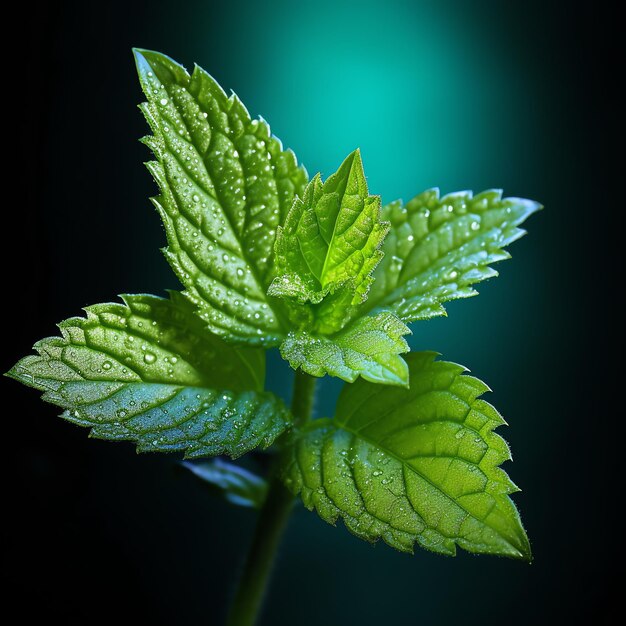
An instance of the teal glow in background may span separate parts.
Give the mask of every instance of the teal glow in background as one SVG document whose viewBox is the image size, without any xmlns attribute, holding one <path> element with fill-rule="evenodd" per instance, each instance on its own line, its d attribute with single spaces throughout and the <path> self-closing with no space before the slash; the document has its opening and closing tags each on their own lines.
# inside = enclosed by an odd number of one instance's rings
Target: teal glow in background
<svg viewBox="0 0 626 626">
<path fill-rule="evenodd" d="M 24 45 L 15 55 L 27 74 L 14 124 L 23 154 L 19 169 L 18 230 L 29 237 L 8 239 L 21 260 L 8 274 L 23 307 L 5 350 L 4 372 L 40 337 L 56 332 L 52 322 L 78 314 L 81 307 L 126 292 L 160 292 L 178 285 L 158 250 L 166 239 L 147 198 L 157 190 L 140 163 L 150 156 L 136 140 L 148 131 L 135 105 L 142 100 L 129 50 L 133 46 L 159 49 L 190 67 L 196 60 L 226 88 L 233 88 L 254 115 L 261 114 L 310 171 L 329 175 L 356 146 L 361 148 L 370 190 L 387 202 L 438 185 L 443 192 L 501 187 L 505 194 L 539 199 L 547 208 L 528 222 L 529 236 L 511 246 L 513 260 L 499 265 L 501 276 L 482 285 L 480 297 L 449 304 L 449 317 L 413 325 L 412 348 L 436 350 L 469 368 L 495 390 L 489 398 L 512 426 L 499 431 L 511 444 L 516 462 L 505 468 L 524 491 L 515 496 L 537 557 L 533 566 L 460 552 L 455 560 L 419 551 L 412 558 L 381 544 L 373 548 L 298 506 L 284 541 L 262 626 L 474 625 L 548 623 L 553 619 L 585 619 L 604 602 L 598 553 L 606 550 L 601 490 L 607 485 L 600 434 L 603 374 L 595 356 L 609 345 L 602 334 L 605 324 L 590 321 L 597 293 L 606 294 L 602 233 L 589 218 L 616 201 L 606 188 L 608 152 L 604 145 L 617 105 L 606 92 L 594 17 L 562 11 L 558 3 L 477 1 L 234 2 L 66 3 L 24 16 Z M 212 498 L 201 485 L 176 470 L 176 458 L 135 455 L 132 446 L 88 440 L 85 432 L 62 422 L 32 392 L 7 381 L 5 390 L 22 407 L 17 449 L 20 483 L 14 538 L 24 548 L 11 569 L 16 598 L 37 594 L 37 602 L 20 603 L 21 614 L 89 623 L 126 617 L 153 624 L 220 624 L 254 526 L 254 514 Z M 274 353 L 269 361 L 268 386 L 288 397 L 291 373 Z M 317 404 L 318 415 L 330 415 L 341 383 L 325 379 Z"/>
<path fill-rule="evenodd" d="M 320 2 L 300 3 L 278 2 L 246 11 L 239 2 L 222 11 L 223 24 L 239 24 L 233 29 L 226 28 L 225 45 L 214 54 L 215 43 L 202 46 L 203 33 L 189 33 L 195 56 L 209 59 L 208 65 L 217 78 L 238 92 L 254 113 L 261 112 L 288 146 L 293 146 L 311 172 L 331 173 L 357 145 L 362 149 L 372 189 L 388 200 L 401 196 L 408 198 L 423 188 L 437 184 L 444 189 L 491 185 L 502 169 L 529 171 L 528 149 L 541 133 L 534 107 L 541 100 L 539 83 L 491 26 L 461 3 L 366 2 Z M 206 8 L 207 19 L 195 22 L 198 32 L 211 22 L 212 9 Z M 242 13 L 250 19 L 237 21 Z"/>
</svg>

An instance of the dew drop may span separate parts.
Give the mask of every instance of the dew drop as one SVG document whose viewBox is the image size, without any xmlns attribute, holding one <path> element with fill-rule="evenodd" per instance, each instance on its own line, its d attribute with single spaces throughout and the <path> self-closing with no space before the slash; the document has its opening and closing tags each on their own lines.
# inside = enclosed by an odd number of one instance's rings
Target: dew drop
<svg viewBox="0 0 626 626">
<path fill-rule="evenodd" d="M 243 277 L 244 276 L 244 272 L 243 269 L 239 268 L 237 270 L 237 274 L 239 277 Z"/>
<path fill-rule="evenodd" d="M 475 231 L 479 230 L 480 226 L 480 225 L 477 221 L 473 221 L 470 226 L 471 230 Z"/>
<path fill-rule="evenodd" d="M 168 102 L 169 101 L 165 98 L 163 98 L 160 100 L 160 104 L 162 105 L 166 105 Z"/>
<path fill-rule="evenodd" d="M 154 363 L 156 361 L 156 357 L 153 353 L 148 352 L 144 355 L 143 359 L 145 363 L 150 364 Z"/>
<path fill-rule="evenodd" d="M 195 203 L 199 202 L 200 198 L 197 194 L 194 194 L 192 198 Z"/>
<path fill-rule="evenodd" d="M 106 370 L 110 370 L 112 367 L 112 363 L 109 361 L 105 361 L 102 366 L 103 369 Z"/>
</svg>

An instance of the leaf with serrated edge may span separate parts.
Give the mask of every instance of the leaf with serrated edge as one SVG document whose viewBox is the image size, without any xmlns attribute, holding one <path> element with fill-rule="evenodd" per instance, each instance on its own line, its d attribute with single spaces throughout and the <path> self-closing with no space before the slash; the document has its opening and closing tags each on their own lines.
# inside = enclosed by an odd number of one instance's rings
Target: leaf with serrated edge
<svg viewBox="0 0 626 626">
<path fill-rule="evenodd" d="M 212 460 L 192 463 L 183 461 L 182 465 L 207 484 L 215 489 L 229 502 L 239 506 L 260 509 L 265 500 L 268 487 L 266 480 L 238 465 L 224 461 L 220 457 Z"/>
<path fill-rule="evenodd" d="M 340 333 L 329 338 L 312 336 L 305 331 L 290 333 L 280 348 L 282 357 L 287 360 L 294 369 L 300 368 L 308 374 L 319 377 L 329 374 L 352 383 L 359 375 L 366 380 L 377 383 L 408 386 L 408 369 L 406 363 L 400 354 L 410 351 L 403 335 L 411 333 L 408 327 L 388 311 L 375 316 L 359 318 Z"/>
<path fill-rule="evenodd" d="M 265 294 L 273 276 L 273 248 L 277 227 L 284 219 L 297 193 L 302 194 L 308 176 L 291 151 L 283 151 L 281 142 L 271 134 L 266 121 L 253 119 L 234 93 L 229 98 L 212 77 L 196 65 L 191 77 L 184 68 L 165 55 L 147 50 L 135 50 L 138 75 L 147 100 L 141 107 L 154 135 L 144 139 L 158 160 L 147 164 L 162 193 L 153 200 L 165 224 L 168 244 L 165 254 L 186 289 L 185 294 L 198 308 L 198 312 L 212 332 L 228 340 L 276 346 L 285 332 L 280 319 L 280 304 Z"/>
<path fill-rule="evenodd" d="M 236 457 L 258 446 L 266 447 L 290 425 L 290 416 L 282 401 L 270 393 L 262 391 L 265 367 L 263 350 L 233 347 L 206 332 L 201 321 L 194 315 L 191 304 L 179 294 L 172 292 L 170 300 L 147 295 L 123 296 L 126 305 L 111 303 L 87 307 L 87 318 L 71 318 L 59 324 L 63 336 L 44 339 L 35 345 L 38 355 L 26 356 L 7 375 L 44 392 L 43 399 L 65 409 L 62 417 L 73 423 L 91 428 L 91 436 L 106 439 L 136 441 L 138 451 L 184 451 L 187 458 L 226 453 Z"/>
<path fill-rule="evenodd" d="M 362 302 L 367 296 L 372 280 L 372 272 L 382 257 L 380 247 L 389 227 L 388 223 L 381 220 L 380 197 L 369 195 L 360 153 L 357 149 L 347 157 L 337 171 L 324 182 L 317 174 L 307 186 L 302 197 L 295 200 L 283 226 L 279 227 L 275 247 L 277 276 L 268 290 L 271 295 L 292 298 L 300 303 L 319 304 L 315 317 L 325 318 L 323 332 L 327 334 L 340 330 L 348 318 L 343 310 Z M 340 288 L 344 288 L 340 299 L 331 296 Z M 329 317 L 336 321 L 329 324 Z"/>
<path fill-rule="evenodd" d="M 469 297 L 477 294 L 471 285 L 497 275 L 491 264 L 511 257 L 503 248 L 526 233 L 517 227 L 529 216 L 541 208 L 537 202 L 519 198 L 501 198 L 501 191 L 494 190 L 486 191 L 474 196 L 469 191 L 450 194 L 440 198 L 438 189 L 431 189 L 417 196 L 405 205 L 398 201 L 383 207 L 383 218 L 391 222 L 391 228 L 382 248 L 385 256 L 374 272 L 374 281 L 367 302 L 362 305 L 361 313 L 380 310 L 391 310 L 406 323 L 445 314 L 444 303 L 453 299 Z"/>
<path fill-rule="evenodd" d="M 496 554 L 526 560 L 531 558 L 530 546 L 515 506 L 508 495 L 518 490 L 499 465 L 511 457 L 507 443 L 492 430 L 505 423 L 496 410 L 479 397 L 489 388 L 476 378 L 463 374 L 464 368 L 456 364 L 435 360 L 435 353 L 421 352 L 408 355 L 411 385 L 408 390 L 358 381 L 344 388 L 339 399 L 335 419 L 314 420 L 295 437 L 290 454 L 283 467 L 283 476 L 287 486 L 295 493 L 300 493 L 306 506 L 317 511 L 324 520 L 333 523 L 340 517 L 354 534 L 369 541 L 383 540 L 399 550 L 412 552 L 414 542 L 432 551 L 455 555 L 455 544 L 471 552 Z"/>
</svg>

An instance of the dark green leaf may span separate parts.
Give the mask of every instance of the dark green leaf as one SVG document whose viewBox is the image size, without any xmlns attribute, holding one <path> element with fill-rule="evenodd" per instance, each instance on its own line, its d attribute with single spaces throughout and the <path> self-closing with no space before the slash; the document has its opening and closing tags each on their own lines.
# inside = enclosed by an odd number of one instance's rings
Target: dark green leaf
<svg viewBox="0 0 626 626">
<path fill-rule="evenodd" d="M 340 517 L 354 534 L 369 541 L 381 539 L 400 550 L 412 552 L 414 542 L 430 550 L 455 555 L 455 544 L 471 552 L 496 554 L 527 560 L 531 558 L 530 546 L 515 506 L 508 495 L 518 490 L 499 465 L 510 458 L 509 446 L 492 429 L 505 423 L 493 407 L 479 398 L 489 387 L 475 378 L 464 374 L 464 367 L 435 359 L 434 353 L 412 353 L 406 357 L 409 365 L 411 386 L 407 389 L 370 384 L 360 380 L 344 388 L 339 400 L 335 419 L 314 420 L 297 437 L 284 468 L 285 483 L 295 493 L 300 493 L 306 506 L 317 511 L 324 520 L 333 523 Z"/>
<path fill-rule="evenodd" d="M 258 349 L 232 347 L 205 332 L 190 303 L 174 292 L 169 300 L 146 295 L 124 297 L 125 304 L 101 304 L 87 308 L 87 318 L 71 318 L 59 324 L 63 336 L 44 339 L 35 345 L 38 354 L 23 358 L 7 375 L 44 392 L 43 398 L 65 409 L 64 418 L 77 424 L 90 427 L 92 436 L 106 439 L 135 441 L 139 451 L 184 451 L 187 457 L 226 454 L 238 456 L 260 445 L 266 447 L 289 426 L 290 416 L 281 401 L 272 394 L 262 391 L 265 365 L 263 352 Z"/>
<path fill-rule="evenodd" d="M 319 377 L 329 374 L 352 383 L 359 375 L 366 380 L 377 383 L 408 386 L 408 368 L 400 354 L 409 351 L 409 347 L 403 335 L 410 333 L 408 327 L 388 311 L 375 316 L 359 318 L 344 330 L 330 338 L 312 336 L 305 331 L 290 334 L 280 347 L 281 353 L 294 369 L 301 368 L 304 372 Z"/>
<path fill-rule="evenodd" d="M 157 52 L 136 49 L 135 54 L 140 81 L 148 102 L 141 107 L 154 135 L 144 140 L 158 160 L 147 165 L 162 190 L 154 202 L 164 222 L 169 245 L 164 253 L 186 289 L 185 294 L 197 307 L 199 314 L 212 332 L 230 340 L 258 344 L 276 345 L 285 332 L 280 317 L 280 305 L 265 294 L 273 278 L 273 248 L 277 227 L 283 222 L 296 194 L 302 194 L 308 176 L 291 151 L 283 151 L 280 141 L 271 135 L 269 127 L 264 120 L 253 120 L 241 102 L 234 94 L 228 97 L 214 79 L 196 65 L 191 75 L 171 59 Z"/>
<path fill-rule="evenodd" d="M 417 196 L 404 206 L 399 200 L 383 208 L 383 217 L 391 222 L 391 228 L 383 246 L 384 258 L 374 273 L 374 282 L 367 301 L 362 307 L 362 314 L 371 310 L 392 310 L 404 323 L 445 314 L 444 303 L 452 299 L 469 297 L 477 294 L 471 285 L 497 275 L 491 264 L 511 257 L 503 248 L 526 233 L 517 227 L 529 216 L 541 208 L 538 203 L 520 198 L 502 198 L 500 191 L 486 191 L 474 196 L 469 192 L 454 193 L 440 198 L 438 190 L 432 189 Z"/>
</svg>

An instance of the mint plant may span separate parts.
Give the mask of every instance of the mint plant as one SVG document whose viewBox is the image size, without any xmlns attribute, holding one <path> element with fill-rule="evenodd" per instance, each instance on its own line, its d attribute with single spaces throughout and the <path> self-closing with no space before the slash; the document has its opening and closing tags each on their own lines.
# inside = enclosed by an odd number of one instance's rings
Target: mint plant
<svg viewBox="0 0 626 626">
<path fill-rule="evenodd" d="M 185 465 L 236 504 L 260 509 L 258 528 L 229 619 L 230 625 L 252 625 L 258 613 L 279 539 L 296 496 L 330 524 L 340 519 L 354 535 L 371 542 L 381 539 L 398 550 L 412 553 L 414 545 L 452 556 L 458 545 L 467 551 L 531 560 L 531 548 L 511 496 L 518 489 L 499 465 L 511 458 L 508 445 L 493 431 L 505 421 L 481 396 L 490 389 L 459 365 L 438 359 L 434 352 L 409 353 L 407 324 L 445 314 L 446 301 L 476 295 L 474 284 L 497 275 L 491 264 L 510 257 L 504 248 L 525 233 L 518 226 L 541 206 L 527 199 L 503 198 L 500 191 L 462 192 L 442 196 L 432 188 L 405 204 L 398 200 L 382 207 L 379 196 L 370 195 L 358 149 L 324 182 L 319 173 L 310 180 L 291 150 L 285 150 L 263 119 L 253 119 L 236 95 L 227 96 L 214 79 L 197 65 L 191 74 L 170 58 L 152 51 L 134 50 L 139 77 L 147 101 L 140 106 L 153 134 L 143 139 L 156 158 L 147 165 L 161 192 L 152 200 L 164 223 L 168 245 L 163 252 L 185 289 L 162 296 L 124 295 L 123 302 L 88 306 L 85 316 L 60 322 L 61 337 L 43 339 L 34 346 L 37 354 L 22 358 L 7 375 L 43 392 L 43 399 L 63 408 L 62 418 L 90 429 L 91 437 L 133 441 L 140 452 L 180 452 L 188 459 L 226 455 L 235 458 L 259 448 L 268 448 L 274 459 L 266 479 L 221 458 Z M 291 409 L 264 388 L 266 350 L 276 347 L 296 372 Z M 346 380 L 333 416 L 311 419 L 315 382 L 326 374 Z"/>
</svg>

